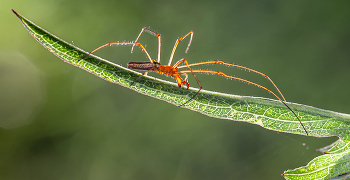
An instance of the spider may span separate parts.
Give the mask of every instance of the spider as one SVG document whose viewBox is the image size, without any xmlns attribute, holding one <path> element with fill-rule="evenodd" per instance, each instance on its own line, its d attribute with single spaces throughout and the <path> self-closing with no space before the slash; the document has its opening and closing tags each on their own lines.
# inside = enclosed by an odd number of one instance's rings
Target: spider
<svg viewBox="0 0 350 180">
<path fill-rule="evenodd" d="M 183 106 L 192 100 L 198 95 L 202 88 L 202 86 L 195 74 L 196 73 L 203 73 L 219 75 L 223 76 L 227 78 L 234 79 L 251 84 L 265 90 L 273 95 L 291 111 L 298 120 L 308 136 L 306 129 L 299 118 L 295 113 L 286 103 L 287 102 L 283 95 L 279 89 L 275 84 L 270 77 L 265 74 L 247 67 L 242 66 L 234 64 L 227 63 L 223 61 L 219 60 L 212 60 L 201 62 L 189 64 L 185 58 L 179 60 L 173 65 L 171 65 L 176 50 L 179 43 L 187 37 L 190 36 L 190 40 L 186 49 L 185 53 L 187 53 L 192 41 L 194 31 L 191 31 L 184 36 L 177 39 L 174 46 L 167 66 L 160 63 L 161 56 L 161 35 L 158 33 L 145 27 L 144 26 L 138 36 L 134 42 L 110 42 L 98 47 L 82 58 L 83 59 L 87 56 L 91 54 L 104 47 L 114 45 L 132 45 L 131 54 L 135 46 L 139 46 L 146 55 L 149 61 L 141 62 L 129 62 L 127 67 L 130 69 L 134 69 L 146 71 L 135 80 L 130 86 L 140 79 L 142 76 L 147 75 L 148 72 L 153 71 L 159 74 L 172 77 L 177 81 L 178 87 L 182 87 L 182 85 L 186 85 L 187 89 L 191 86 L 188 81 L 188 73 L 191 73 L 195 79 L 200 89 L 188 100 L 184 103 L 179 106 Z M 269 80 L 276 89 L 280 95 L 281 95 L 282 99 L 269 89 L 263 86 L 248 80 L 237 77 L 231 76 L 219 71 L 207 70 L 200 70 L 190 68 L 193 66 L 203 65 L 205 64 L 220 64 L 229 66 L 236 67 L 250 71 L 261 75 Z M 151 57 L 145 48 L 138 40 L 143 32 L 147 32 L 153 35 L 158 37 L 158 56 L 157 60 L 151 58 Z M 184 70 L 179 70 L 184 68 L 188 68 Z M 183 79 L 181 75 L 185 77 Z"/>
</svg>

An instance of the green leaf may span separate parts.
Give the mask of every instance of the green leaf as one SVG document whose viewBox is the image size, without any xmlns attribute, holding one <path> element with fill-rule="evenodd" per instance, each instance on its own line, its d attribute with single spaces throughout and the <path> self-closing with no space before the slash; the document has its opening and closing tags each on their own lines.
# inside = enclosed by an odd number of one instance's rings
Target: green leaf
<svg viewBox="0 0 350 180">
<path fill-rule="evenodd" d="M 181 105 L 191 98 L 199 89 L 193 88 L 188 89 L 180 88 L 174 83 L 151 77 L 145 76 L 131 85 L 141 74 L 93 55 L 88 56 L 87 58 L 81 59 L 88 53 L 62 40 L 36 25 L 19 14 L 12 10 L 32 36 L 47 49 L 61 59 L 66 62 L 93 74 L 105 80 L 128 88 L 145 95 L 159 99 L 178 106 Z M 327 154 L 315 158 L 306 166 L 291 170 L 285 171 L 282 175 L 287 179 L 328 179 L 350 171 L 348 154 L 350 137 L 349 133 L 350 127 L 350 115 L 324 110 L 309 106 L 288 102 L 287 104 L 291 107 L 301 120 L 309 134 L 316 137 L 340 136 L 339 140 L 331 145 L 319 150 Z M 181 107 L 200 112 L 205 115 L 217 118 L 226 119 L 237 121 L 243 121 L 259 125 L 267 129 L 277 131 L 305 135 L 305 132 L 299 122 L 292 113 L 280 101 L 264 98 L 227 94 L 202 90 L 194 99 Z"/>
<path fill-rule="evenodd" d="M 329 146 L 328 146 L 318 150 L 322 152 L 326 155 L 324 155 L 317 157 L 310 162 L 309 162 L 307 166 L 302 167 L 287 171 L 283 175 L 288 179 L 328 179 L 333 177 L 340 176 L 333 179 L 346 179 L 347 175 L 347 172 L 349 172 L 350 152 L 350 142 L 339 139 L 339 140 Z"/>
</svg>

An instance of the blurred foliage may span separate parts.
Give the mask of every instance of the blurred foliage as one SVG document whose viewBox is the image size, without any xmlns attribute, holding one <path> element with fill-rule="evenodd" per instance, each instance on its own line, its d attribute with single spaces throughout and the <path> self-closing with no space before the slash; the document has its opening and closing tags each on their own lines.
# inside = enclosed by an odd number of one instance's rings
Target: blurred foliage
<svg viewBox="0 0 350 180">
<path fill-rule="evenodd" d="M 195 112 L 184 110 L 101 80 L 85 72 L 65 64 L 43 48 L 28 35 L 10 10 L 12 8 L 34 21 L 39 25 L 66 40 L 87 50 L 91 50 L 107 42 L 113 41 L 134 40 L 143 26 L 149 27 L 162 34 L 162 62 L 166 62 L 176 38 L 185 34 L 191 30 L 195 31 L 193 42 L 188 54 L 183 53 L 187 45 L 180 46 L 174 59 L 185 58 L 193 62 L 218 59 L 250 67 L 268 74 L 280 88 L 288 101 L 311 105 L 340 112 L 349 113 L 347 96 L 350 86 L 346 81 L 350 77 L 349 62 L 349 2 L 309 1 L 282 2 L 278 1 L 173 1 L 45 1 L 39 0 L 27 1 L 15 0 L 10 2 L 1 1 L 0 56 L 1 79 L 0 98 L 0 123 L 3 127 L 0 132 L 0 179 L 281 179 L 280 175 L 286 168 L 302 166 L 319 154 L 314 150 L 329 144 L 337 138 L 321 139 L 273 132 L 250 124 L 210 118 Z M 216 76 L 200 75 L 199 79 L 205 89 L 244 95 L 271 97 L 268 93 L 246 84 Z M 115 47 L 102 50 L 96 54 L 110 60 L 119 59 L 117 63 L 125 66 L 128 61 L 145 60 L 144 53 L 136 51 L 130 55 L 130 47 Z M 249 72 L 218 67 L 212 67 L 268 86 L 266 80 Z M 146 44 L 152 56 L 156 56 L 156 37 L 145 35 L 139 40 Z"/>
</svg>

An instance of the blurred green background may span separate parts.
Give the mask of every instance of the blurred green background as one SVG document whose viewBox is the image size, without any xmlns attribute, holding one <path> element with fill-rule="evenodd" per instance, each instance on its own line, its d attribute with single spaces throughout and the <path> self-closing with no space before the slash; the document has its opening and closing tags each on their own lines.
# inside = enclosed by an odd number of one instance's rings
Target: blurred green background
<svg viewBox="0 0 350 180">
<path fill-rule="evenodd" d="M 252 68 L 268 74 L 274 81 L 289 101 L 350 114 L 349 96 L 350 86 L 348 80 L 350 76 L 350 1 L 230 1 L 153 1 L 137 0 L 125 1 L 87 0 L 83 1 L 65 0 L 18 0 L 8 1 L 0 0 L 0 117 L 0 178 L 5 180 L 42 179 L 88 179 L 159 180 L 232 179 L 284 179 L 280 175 L 285 170 L 305 165 L 316 156 L 320 155 L 316 149 L 330 144 L 338 138 L 316 138 L 275 132 L 247 123 L 216 119 L 142 95 L 128 89 L 102 80 L 82 70 L 65 63 L 45 49 L 31 37 L 10 9 L 14 10 L 55 35 L 88 51 L 110 41 L 134 41 L 143 26 L 148 27 L 162 34 L 162 62 L 166 65 L 176 38 L 195 30 L 193 41 L 188 53 L 184 53 L 188 40 L 181 43 L 174 59 L 186 58 L 190 63 L 218 59 Z M 234 94 L 275 98 L 270 94 L 254 86 L 218 76 L 198 75 L 204 89 Z M 130 55 L 130 45 L 101 49 L 96 55 L 125 66 L 130 61 L 148 61 L 138 48 Z M 204 66 L 204 69 L 214 69 L 251 80 L 268 87 L 272 88 L 267 80 L 255 74 L 233 68 L 218 66 Z M 155 59 L 157 54 L 157 38 L 145 33 L 140 39 Z M 173 81 L 172 79 L 149 73 L 154 76 Z M 194 80 L 190 79 L 192 85 L 196 85 Z"/>
</svg>

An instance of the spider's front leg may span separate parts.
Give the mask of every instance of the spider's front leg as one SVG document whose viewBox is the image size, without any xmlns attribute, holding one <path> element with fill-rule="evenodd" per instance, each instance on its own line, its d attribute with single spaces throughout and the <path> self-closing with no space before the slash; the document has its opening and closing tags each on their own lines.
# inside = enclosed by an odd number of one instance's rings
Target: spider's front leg
<svg viewBox="0 0 350 180">
<path fill-rule="evenodd" d="M 190 84 L 188 82 L 188 75 L 184 73 L 185 74 L 181 74 L 185 76 L 185 78 L 182 82 L 182 85 L 186 85 L 188 90 L 190 86 Z"/>
</svg>

